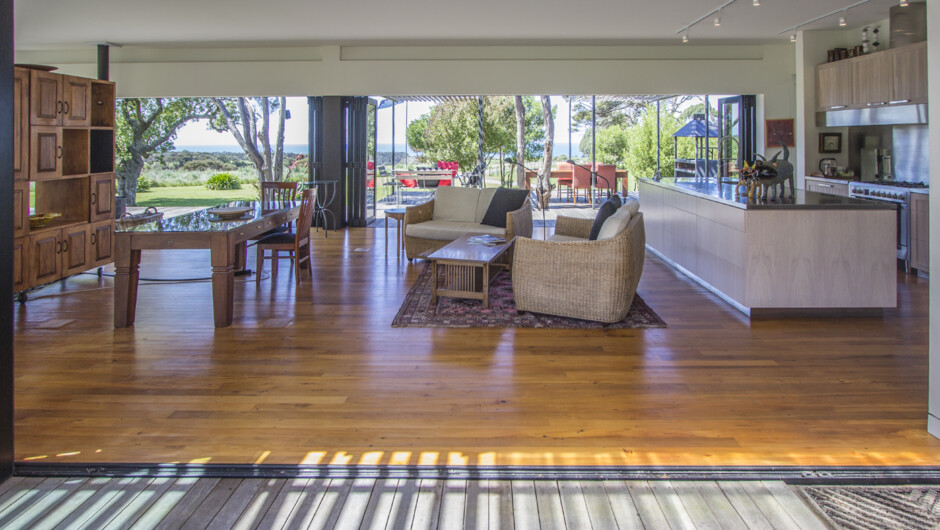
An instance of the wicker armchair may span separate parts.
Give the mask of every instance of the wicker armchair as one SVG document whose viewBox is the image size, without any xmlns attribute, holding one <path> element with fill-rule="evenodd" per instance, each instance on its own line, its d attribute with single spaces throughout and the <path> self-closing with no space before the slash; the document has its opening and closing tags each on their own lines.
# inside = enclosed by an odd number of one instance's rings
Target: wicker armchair
<svg viewBox="0 0 940 530">
<path fill-rule="evenodd" d="M 406 208 L 402 231 L 407 259 L 411 261 L 416 258 L 421 258 L 451 242 L 446 240 L 426 239 L 407 235 L 407 226 L 432 220 L 434 209 L 434 198 L 422 204 Z M 517 210 L 507 213 L 507 225 L 505 231 L 505 237 L 507 241 L 517 236 L 531 238 L 533 229 L 532 210 L 530 200 L 526 199 L 522 207 Z"/>
<path fill-rule="evenodd" d="M 618 322 L 625 318 L 632 304 L 643 268 L 645 253 L 645 233 L 642 213 L 636 213 L 620 233 L 609 239 L 593 241 L 587 240 L 593 220 L 559 216 L 556 223 L 556 235 L 584 238 L 584 241 L 546 241 L 518 238 L 515 243 L 512 282 L 517 310 L 535 312 L 609 323 Z"/>
</svg>

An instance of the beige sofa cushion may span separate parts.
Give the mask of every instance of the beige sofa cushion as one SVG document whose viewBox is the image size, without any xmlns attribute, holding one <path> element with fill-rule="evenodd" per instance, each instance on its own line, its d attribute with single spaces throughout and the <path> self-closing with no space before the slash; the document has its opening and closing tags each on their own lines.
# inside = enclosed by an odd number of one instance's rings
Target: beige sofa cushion
<svg viewBox="0 0 940 530">
<path fill-rule="evenodd" d="M 481 190 L 477 206 L 476 216 L 474 220 L 478 223 L 481 223 L 488 209 L 494 195 L 498 188 L 486 188 Z"/>
<path fill-rule="evenodd" d="M 625 204 L 620 208 L 604 222 L 598 234 L 597 240 L 611 239 L 625 229 L 633 215 L 632 208 Z"/>
<path fill-rule="evenodd" d="M 589 241 L 588 239 L 571 236 L 562 235 L 554 234 L 549 236 L 547 240 L 554 242 L 585 242 Z"/>
<path fill-rule="evenodd" d="M 635 216 L 639 212 L 640 208 L 640 203 L 638 199 L 629 197 L 623 199 L 623 204 L 620 208 L 627 208 L 631 212 L 631 216 Z"/>
<path fill-rule="evenodd" d="M 436 189 L 434 201 L 434 210 L 431 219 L 438 221 L 475 222 L 481 189 L 448 186 L 441 186 Z"/>
<path fill-rule="evenodd" d="M 506 231 L 502 228 L 489 226 L 471 222 L 431 220 L 431 221 L 406 225 L 405 232 L 407 236 L 425 239 L 436 240 L 452 241 L 466 234 L 475 235 L 487 234 L 500 237 L 506 237 Z"/>
</svg>

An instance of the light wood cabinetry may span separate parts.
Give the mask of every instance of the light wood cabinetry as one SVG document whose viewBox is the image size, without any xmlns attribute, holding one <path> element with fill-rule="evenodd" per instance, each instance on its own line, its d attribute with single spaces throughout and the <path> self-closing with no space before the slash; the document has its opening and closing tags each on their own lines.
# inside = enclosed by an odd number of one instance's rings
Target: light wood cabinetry
<svg viewBox="0 0 940 530">
<path fill-rule="evenodd" d="M 810 177 L 808 175 L 805 179 L 805 190 L 813 192 L 845 197 L 849 197 L 849 186 L 847 182 L 828 179 L 820 177 Z"/>
<path fill-rule="evenodd" d="M 18 180 L 14 185 L 14 258 L 16 269 L 14 287 L 18 292 L 111 262 L 113 248 L 115 175 L 114 170 L 114 83 L 63 75 L 36 70 L 15 68 L 15 139 L 20 138 L 17 148 L 22 150 L 19 158 L 14 157 Z M 31 202 L 35 213 L 59 213 L 59 217 L 42 228 L 30 229 L 28 220 Z"/>
<path fill-rule="evenodd" d="M 835 62 L 818 65 L 816 69 L 816 94 L 817 110 L 824 111 L 846 108 L 864 108 L 897 104 L 927 103 L 927 52 L 926 41 L 911 45 Z"/>
<path fill-rule="evenodd" d="M 920 193 L 911 193 L 911 267 L 917 271 L 925 273 L 929 272 L 929 195 Z"/>
<path fill-rule="evenodd" d="M 852 77 L 851 66 L 847 61 L 832 62 L 817 66 L 817 82 L 816 86 L 817 96 L 817 107 L 825 110 L 843 108 L 850 106 L 853 98 L 852 89 L 852 83 L 848 82 Z"/>
</svg>

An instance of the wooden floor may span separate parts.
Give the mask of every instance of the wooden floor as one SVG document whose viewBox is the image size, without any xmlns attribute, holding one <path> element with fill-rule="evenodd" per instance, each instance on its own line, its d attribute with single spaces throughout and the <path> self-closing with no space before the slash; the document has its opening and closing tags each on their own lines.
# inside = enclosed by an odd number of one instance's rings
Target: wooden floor
<svg viewBox="0 0 940 530">
<path fill-rule="evenodd" d="M 940 441 L 927 435 L 927 280 L 899 274 L 899 308 L 880 317 L 761 320 L 752 321 L 654 258 L 648 258 L 638 292 L 670 326 L 664 330 L 394 329 L 389 326 L 421 266 L 386 253 L 382 229 L 352 229 L 315 237 L 314 281 L 295 287 L 285 267 L 275 283 L 266 278 L 257 291 L 251 278 L 236 283 L 235 322 L 230 328 L 214 329 L 209 283 L 152 283 L 141 285 L 135 327 L 113 329 L 111 279 L 85 276 L 48 287 L 15 310 L 15 456 L 19 461 L 64 462 L 549 465 L 940 465 Z M 142 277 L 182 278 L 208 276 L 208 254 L 202 251 L 144 251 Z"/>
<path fill-rule="evenodd" d="M 0 526 L 6 529 L 51 528 L 147 529 L 154 528 L 324 529 L 539 528 L 550 529 L 727 528 L 825 529 L 825 523 L 783 482 L 500 481 L 365 479 L 232 479 L 152 478 L 99 479 L 25 478 L 0 484 Z"/>
</svg>

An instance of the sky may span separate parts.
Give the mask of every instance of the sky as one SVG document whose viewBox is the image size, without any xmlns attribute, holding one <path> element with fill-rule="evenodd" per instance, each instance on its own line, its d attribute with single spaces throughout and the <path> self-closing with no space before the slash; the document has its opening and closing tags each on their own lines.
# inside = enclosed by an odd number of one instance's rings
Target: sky
<svg viewBox="0 0 940 530">
<path fill-rule="evenodd" d="M 238 144 L 229 132 L 220 133 L 207 128 L 205 120 L 193 121 L 181 128 L 174 143 L 178 149 L 188 146 L 234 146 Z M 288 97 L 286 103 L 292 117 L 285 122 L 285 145 L 306 145 L 308 136 L 307 107 L 307 99 L 303 97 Z M 395 143 L 400 145 L 405 143 L 405 131 L 408 123 L 429 111 L 433 103 L 409 102 L 407 106 L 407 123 L 404 103 L 397 105 L 395 112 Z M 552 103 L 556 107 L 555 132 L 556 143 L 568 143 L 568 103 L 560 96 L 552 96 Z M 377 110 L 377 144 L 392 144 L 391 108 Z M 583 135 L 583 131 L 577 131 L 572 134 L 572 142 L 577 145 Z M 377 101 L 383 99 L 376 96 Z"/>
</svg>

